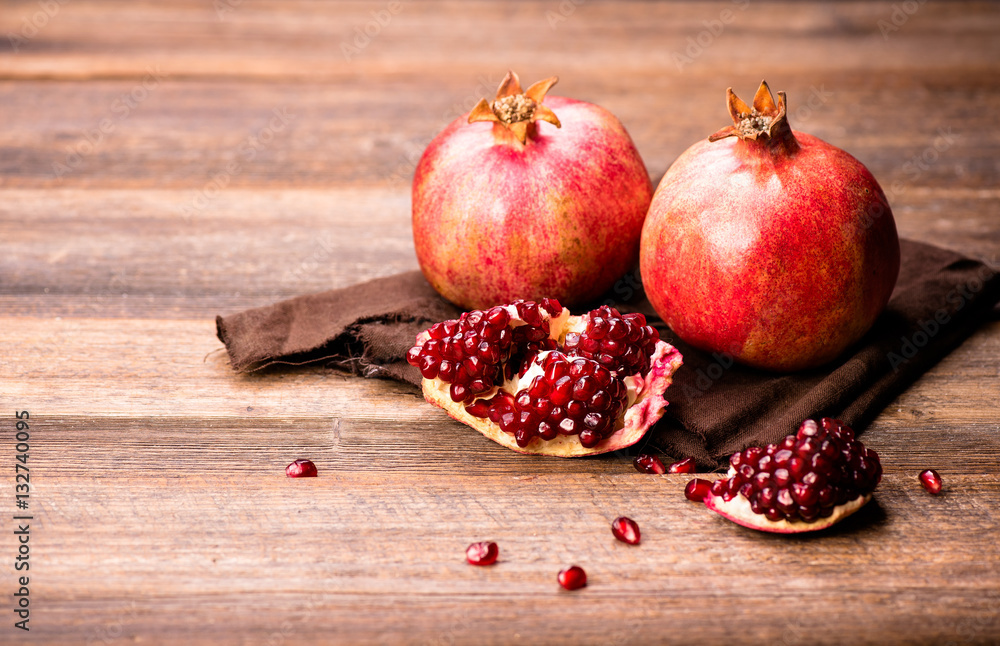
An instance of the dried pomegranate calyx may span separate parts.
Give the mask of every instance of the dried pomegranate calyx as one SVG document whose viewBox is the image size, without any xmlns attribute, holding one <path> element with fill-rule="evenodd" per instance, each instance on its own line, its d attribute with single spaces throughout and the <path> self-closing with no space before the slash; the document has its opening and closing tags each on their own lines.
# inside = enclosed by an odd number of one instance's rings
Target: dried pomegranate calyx
<svg viewBox="0 0 1000 646">
<path fill-rule="evenodd" d="M 508 133 L 513 135 L 519 143 L 523 144 L 536 133 L 535 122 L 542 120 L 561 128 L 559 119 L 543 102 L 545 95 L 558 80 L 555 76 L 535 83 L 523 92 L 517 74 L 509 70 L 498 88 L 495 100 L 491 103 L 482 98 L 469 114 L 468 123 L 487 121 L 494 123 L 494 134 L 500 142 L 508 138 Z"/>
<path fill-rule="evenodd" d="M 736 95 L 731 87 L 727 89 L 727 107 L 735 124 L 723 128 L 709 136 L 709 141 L 713 142 L 733 136 L 745 141 L 755 141 L 759 138 L 782 143 L 791 150 L 798 147 L 787 120 L 786 92 L 778 92 L 778 99 L 776 103 L 766 81 L 762 81 L 753 99 L 753 105 L 749 106 Z"/>
</svg>

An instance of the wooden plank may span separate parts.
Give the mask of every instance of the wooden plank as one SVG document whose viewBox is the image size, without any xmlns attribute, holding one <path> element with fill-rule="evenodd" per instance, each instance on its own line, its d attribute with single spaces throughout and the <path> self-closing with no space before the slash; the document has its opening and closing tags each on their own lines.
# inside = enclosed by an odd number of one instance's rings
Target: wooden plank
<svg viewBox="0 0 1000 646">
<path fill-rule="evenodd" d="M 437 2 L 406 3 L 359 53 L 345 56 L 341 43 L 349 44 L 387 3 L 349 2 L 264 2 L 219 0 L 235 10 L 219 12 L 216 4 L 191 0 L 163 5 L 144 3 L 125 8 L 108 1 L 65 3 L 35 36 L 17 44 L 16 55 L 0 58 L 0 76 L 11 78 L 58 78 L 85 79 L 142 75 L 150 64 L 176 75 L 278 79 L 403 77 L 451 70 L 474 75 L 501 63 L 537 70 L 540 60 L 563 71 L 623 70 L 675 77 L 696 70 L 706 74 L 759 76 L 760 70 L 785 71 L 848 69 L 864 75 L 876 66 L 901 72 L 958 67 L 968 70 L 993 70 L 1000 48 L 994 37 L 1000 18 L 995 11 L 966 3 L 931 3 L 919 6 L 896 31 L 883 29 L 878 22 L 892 23 L 893 3 L 841 3 L 820 7 L 791 3 L 762 8 L 743 2 L 696 3 L 588 2 L 563 16 L 558 3 L 483 3 Z M 3 32 L 20 33 L 24 20 L 38 11 L 38 3 L 26 0 L 4 13 Z M 719 22 L 725 9 L 733 14 L 716 36 L 705 23 Z M 679 66 L 674 54 L 691 56 L 692 63 Z M 687 48 L 701 36 L 701 51 Z M 516 30 L 501 27 L 516 20 Z"/>
<path fill-rule="evenodd" d="M 512 474 L 448 480 L 387 471 L 365 474 L 326 471 L 316 480 L 295 481 L 266 470 L 246 476 L 208 467 L 197 474 L 182 470 L 124 477 L 112 473 L 81 478 L 60 476 L 58 461 L 42 460 L 35 496 L 41 507 L 36 520 L 39 562 L 53 564 L 39 571 L 38 620 L 42 641 L 121 630 L 122 639 L 159 635 L 191 644 L 230 639 L 233 627 L 256 639 L 287 630 L 287 639 L 334 640 L 343 643 L 404 643 L 420 633 L 426 642 L 502 644 L 519 638 L 540 644 L 568 640 L 583 643 L 658 641 L 669 633 L 671 642 L 724 643 L 735 633 L 752 642 L 866 643 L 942 641 L 960 634 L 972 643 L 986 643 L 1000 634 L 996 610 L 1000 585 L 1000 552 L 992 534 L 1000 518 L 997 475 L 949 478 L 945 496 L 931 497 L 911 478 L 887 476 L 872 506 L 823 537 L 784 538 L 743 529 L 682 498 L 683 476 L 568 474 L 521 477 Z M 494 568 L 474 568 L 463 563 L 465 545 L 487 538 L 499 542 L 502 557 Z M 635 519 L 644 531 L 641 546 L 617 544 L 608 530 L 610 521 L 623 513 Z M 572 594 L 558 590 L 554 574 L 570 562 L 588 569 L 589 587 Z M 953 542 L 956 518 L 961 517 L 962 542 Z M 929 551 L 946 541 L 950 549 Z"/>
<path fill-rule="evenodd" d="M 144 89 L 142 78 L 77 83 L 30 80 L 0 81 L 0 99 L 8 126 L 0 135 L 0 187 L 46 187 L 185 188 L 214 192 L 213 181 L 224 188 L 269 186 L 327 188 L 331 185 L 374 185 L 405 189 L 419 156 L 431 138 L 483 96 L 491 96 L 504 70 L 502 66 L 486 66 L 442 84 L 423 75 L 400 79 L 377 76 L 361 84 L 351 81 L 303 84 L 166 78 Z M 772 88 L 787 90 L 793 126 L 843 147 L 868 165 L 887 190 L 899 193 L 919 187 L 982 189 L 990 187 L 997 139 L 992 134 L 991 109 L 1000 99 L 995 75 L 952 69 L 901 77 L 898 71 L 872 70 L 859 85 L 854 75 L 807 72 L 768 75 Z M 619 117 L 631 133 L 655 180 L 683 150 L 727 122 L 724 100 L 727 85 L 748 96 L 760 81 L 759 76 L 691 74 L 651 88 L 647 72 L 573 73 L 554 68 L 538 73 L 520 68 L 525 79 L 558 71 L 562 79 L 555 92 L 601 104 Z M 929 116 L 925 106 L 932 95 L 937 109 Z"/>
</svg>

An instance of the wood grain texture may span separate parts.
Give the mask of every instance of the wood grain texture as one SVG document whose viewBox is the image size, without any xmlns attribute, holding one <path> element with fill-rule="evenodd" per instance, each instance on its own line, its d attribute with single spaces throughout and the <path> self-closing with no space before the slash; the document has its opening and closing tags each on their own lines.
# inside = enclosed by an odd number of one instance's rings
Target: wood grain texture
<svg viewBox="0 0 1000 646">
<path fill-rule="evenodd" d="M 1000 99 L 1000 8 L 982 3 L 405 2 L 351 61 L 340 47 L 389 3 L 235 0 L 140 3 L 82 0 L 44 3 L 6 2 L 0 16 L 0 471 L 0 513 L 12 515 L 13 410 L 32 412 L 32 632 L 15 631 L 4 604 L 0 643 L 527 644 L 573 643 L 984 644 L 1000 642 L 1000 478 L 1000 322 L 994 318 L 890 405 L 862 436 L 882 457 L 886 476 L 869 508 L 826 534 L 793 539 L 757 534 L 726 522 L 681 496 L 687 476 L 640 476 L 624 452 L 581 461 L 526 457 L 505 450 L 433 409 L 405 384 L 363 380 L 313 367 L 234 376 L 214 335 L 214 316 L 417 267 L 409 227 L 409 179 L 423 146 L 446 124 L 493 90 L 508 66 L 528 79 L 560 74 L 555 93 L 597 102 L 621 117 L 656 180 L 685 148 L 725 123 L 724 88 L 750 94 L 762 77 L 788 93 L 792 125 L 850 150 L 873 171 L 890 197 L 900 234 L 1000 263 L 1000 139 L 992 122 Z M 479 570 L 463 563 L 464 546 L 482 538 L 500 542 L 500 564 Z M 13 593 L 15 538 L 6 523 L 0 533 L 0 590 Z M 637 548 L 614 542 L 608 524 L 623 513 L 640 522 L 644 541 Z M 591 585 L 573 594 L 557 589 L 555 574 L 573 561 L 587 569 Z M 286 480 L 282 467 L 299 456 L 314 459 L 321 473 L 316 480 Z M 931 498 L 915 480 L 929 466 L 945 478 L 945 495 Z M 701 50 L 682 66 L 675 58 L 701 37 Z M 733 18 L 705 37 L 725 11 Z"/>
</svg>

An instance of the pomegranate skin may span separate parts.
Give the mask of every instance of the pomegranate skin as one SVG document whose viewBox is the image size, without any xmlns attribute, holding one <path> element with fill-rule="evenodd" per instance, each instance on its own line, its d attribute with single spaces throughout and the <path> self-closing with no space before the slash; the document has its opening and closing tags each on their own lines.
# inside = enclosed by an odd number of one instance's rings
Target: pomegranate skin
<svg viewBox="0 0 1000 646">
<path fill-rule="evenodd" d="M 479 309 L 520 299 L 536 300 L 550 296 L 569 306 L 598 298 L 636 263 L 642 226 L 653 190 L 645 167 L 627 131 L 611 113 L 596 105 L 551 95 L 544 104 L 559 116 L 561 128 L 546 122 L 535 123 L 535 133 L 523 143 L 495 135 L 496 124 L 484 122 L 467 123 L 467 115 L 455 120 L 429 144 L 415 171 L 412 195 L 412 225 L 418 261 L 425 277 L 440 294 L 462 308 Z"/>
<path fill-rule="evenodd" d="M 870 172 L 850 154 L 811 135 L 787 130 L 794 140 L 729 138 L 695 143 L 675 161 L 656 189 L 642 235 L 640 265 L 644 288 L 653 307 L 681 339 L 706 351 L 727 353 L 744 364 L 773 371 L 792 372 L 829 363 L 864 335 L 887 303 L 899 272 L 899 244 L 894 220 L 884 193 Z"/>
</svg>

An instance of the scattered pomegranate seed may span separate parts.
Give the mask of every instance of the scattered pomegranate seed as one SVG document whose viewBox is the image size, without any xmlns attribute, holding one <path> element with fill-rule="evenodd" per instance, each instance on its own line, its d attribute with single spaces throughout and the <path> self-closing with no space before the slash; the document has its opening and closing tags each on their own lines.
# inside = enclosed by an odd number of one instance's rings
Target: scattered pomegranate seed
<svg viewBox="0 0 1000 646">
<path fill-rule="evenodd" d="M 611 526 L 612 532 L 616 539 L 631 545 L 635 545 L 639 543 L 641 538 L 639 527 L 635 521 L 627 517 L 619 517 L 613 521 Z"/>
<path fill-rule="evenodd" d="M 667 471 L 660 459 L 655 456 L 648 454 L 640 454 L 634 458 L 634 466 L 638 472 L 649 474 L 663 474 Z"/>
<path fill-rule="evenodd" d="M 574 565 L 570 567 L 562 570 L 558 574 L 558 581 L 561 586 L 567 590 L 575 590 L 586 586 L 587 582 L 587 576 L 584 570 L 578 566 Z"/>
<path fill-rule="evenodd" d="M 939 474 L 935 470 L 930 469 L 922 471 L 919 475 L 919 479 L 925 490 L 934 495 L 940 494 L 942 487 L 942 480 Z"/>
<path fill-rule="evenodd" d="M 684 492 L 687 499 L 694 502 L 703 502 L 705 497 L 711 493 L 712 487 L 712 482 L 704 479 L 697 478 L 690 481 L 685 488 Z"/>
<path fill-rule="evenodd" d="M 307 459 L 298 459 L 286 466 L 286 473 L 287 477 L 295 478 L 304 477 L 317 477 L 317 469 L 314 463 Z"/>
<path fill-rule="evenodd" d="M 468 562 L 473 565 L 482 566 L 492 565 L 496 562 L 499 552 L 496 542 L 484 542 L 471 543 L 466 550 L 466 557 Z"/>
<path fill-rule="evenodd" d="M 694 458 L 689 457 L 672 464 L 668 467 L 668 472 L 673 474 L 684 473 L 695 473 L 697 468 Z"/>
</svg>

